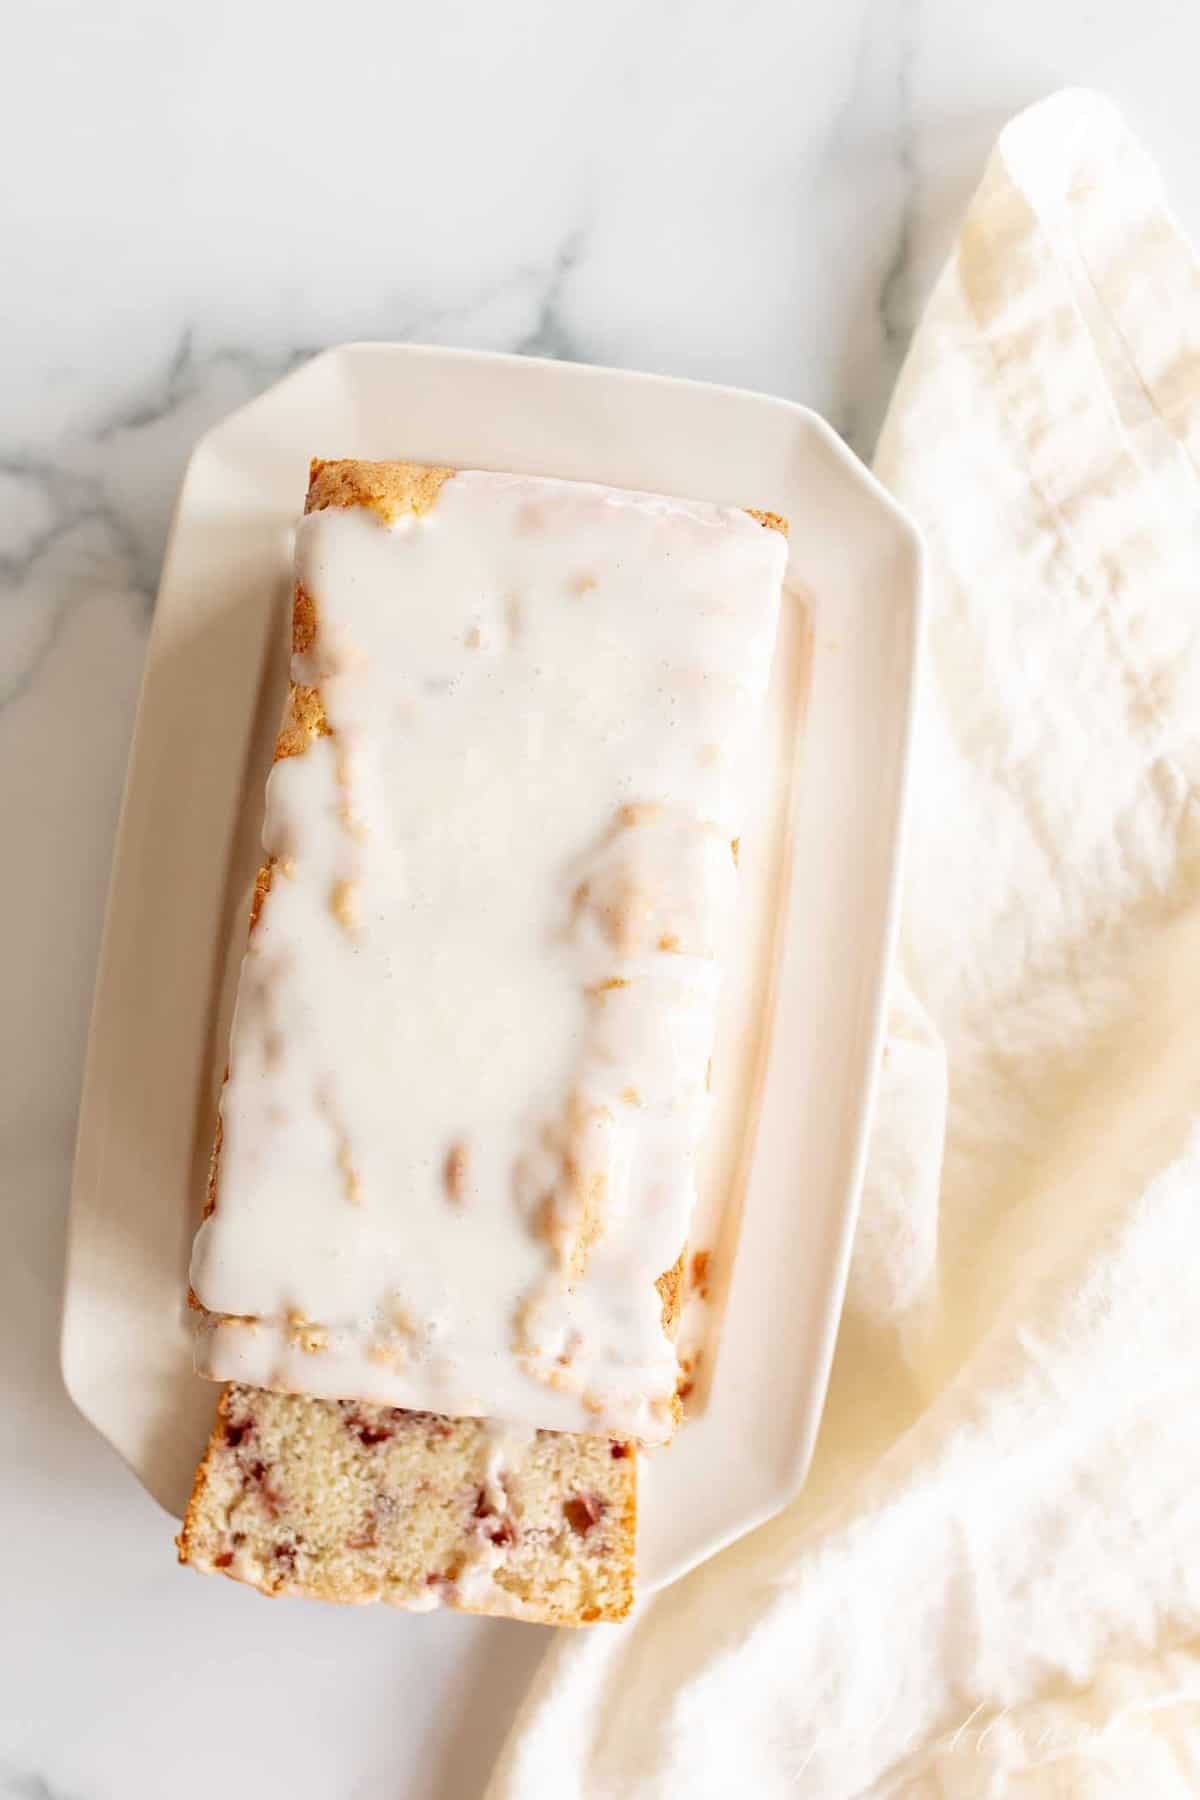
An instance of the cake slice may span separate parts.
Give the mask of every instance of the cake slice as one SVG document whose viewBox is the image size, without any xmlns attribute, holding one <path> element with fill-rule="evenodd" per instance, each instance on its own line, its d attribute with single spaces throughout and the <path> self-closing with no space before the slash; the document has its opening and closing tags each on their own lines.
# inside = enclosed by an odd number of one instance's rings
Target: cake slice
<svg viewBox="0 0 1200 1800">
<path fill-rule="evenodd" d="M 380 1601 L 419 1612 L 444 1606 L 559 1626 L 623 1619 L 633 1600 L 637 1453 L 628 1443 L 597 1436 L 506 1428 L 485 1422 L 231 1386 L 226 1389 L 178 1543 L 181 1561 L 203 1571 L 222 1573 L 271 1595 L 286 1594 L 353 1604 Z"/>
</svg>

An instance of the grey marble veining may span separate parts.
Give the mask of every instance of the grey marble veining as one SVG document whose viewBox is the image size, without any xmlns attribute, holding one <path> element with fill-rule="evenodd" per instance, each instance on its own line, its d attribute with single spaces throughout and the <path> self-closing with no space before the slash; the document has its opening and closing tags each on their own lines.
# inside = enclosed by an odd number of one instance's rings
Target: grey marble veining
<svg viewBox="0 0 1200 1800">
<path fill-rule="evenodd" d="M 817 406 L 868 456 L 909 337 L 996 130 L 1010 112 L 1072 80 L 1108 89 L 1157 155 L 1183 221 L 1200 235 L 1192 76 L 1200 46 L 1200 15 L 1170 0 L 1079 0 L 978 9 L 952 0 L 849 0 L 841 7 L 713 0 L 613 0 L 605 8 L 519 0 L 494 8 L 423 8 L 372 0 L 321 30 L 279 0 L 193 12 L 131 0 L 119 8 L 26 7 L 8 23 L 10 90 L 0 117 L 6 262 L 0 365 L 0 831 L 6 854 L 0 963 L 0 1192 L 6 1253 L 0 1260 L 0 1435 L 10 1452 L 0 1496 L 0 1790 L 2 1800 L 241 1800 L 465 1800 L 476 1793 L 546 1639 L 540 1631 L 458 1618 L 414 1619 L 265 1602 L 173 1566 L 170 1526 L 71 1408 L 57 1378 L 57 1313 L 75 1111 L 111 847 L 147 629 L 172 507 L 191 447 L 207 428 L 326 344 L 363 337 L 451 343 L 658 370 L 778 391 Z M 289 1729 L 265 1736 L 284 1701 Z"/>
<path fill-rule="evenodd" d="M 268 352 L 224 342 L 198 349 L 196 327 L 187 322 L 163 368 L 147 370 L 124 390 L 107 398 L 97 416 L 81 428 L 63 434 L 52 452 L 0 451 L 0 489 L 5 517 L 0 537 L 0 706 L 25 692 L 57 638 L 63 620 L 80 596 L 107 587 L 135 596 L 150 617 L 171 508 L 192 445 L 205 428 L 315 354 L 320 346 L 283 344 Z M 483 336 L 494 347 L 532 355 L 588 360 L 586 347 L 568 326 L 563 294 L 585 251 L 586 234 L 574 231 L 540 267 L 521 267 L 467 307 L 431 308 L 397 317 L 391 332 L 396 341 L 469 343 Z M 517 313 L 509 330 L 489 328 L 491 313 L 515 299 Z"/>
<path fill-rule="evenodd" d="M 834 167 L 850 162 L 867 185 L 872 230 L 861 243 L 867 259 L 861 271 L 859 296 L 846 330 L 837 394 L 830 417 L 852 448 L 869 461 L 887 401 L 919 315 L 919 299 L 913 280 L 914 240 L 919 227 L 922 192 L 915 91 L 917 46 L 922 0 L 881 0 L 865 14 L 858 40 L 852 82 L 829 142 L 829 160 Z"/>
<path fill-rule="evenodd" d="M 513 350 L 525 355 L 588 362 L 586 350 L 570 329 L 565 295 L 571 279 L 583 260 L 587 247 L 587 233 L 580 230 L 571 234 L 562 244 L 542 278 L 540 292 L 536 292 L 536 311 L 531 327 L 512 346 Z"/>
<path fill-rule="evenodd" d="M 73 1800 L 66 1790 L 52 1785 L 43 1775 L 33 1772 L 15 1772 L 9 1775 L 0 1769 L 0 1795 L 5 1800 Z"/>
</svg>

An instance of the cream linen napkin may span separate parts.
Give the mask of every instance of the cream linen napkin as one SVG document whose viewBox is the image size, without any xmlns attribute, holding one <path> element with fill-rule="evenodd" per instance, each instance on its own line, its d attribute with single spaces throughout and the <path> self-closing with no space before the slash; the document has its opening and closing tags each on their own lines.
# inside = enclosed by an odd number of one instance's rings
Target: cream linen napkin
<svg viewBox="0 0 1200 1800">
<path fill-rule="evenodd" d="M 1003 133 L 905 366 L 878 449 L 877 472 L 924 526 L 932 559 L 931 626 L 921 707 L 900 965 L 847 1310 L 817 1460 L 805 1493 L 784 1515 L 646 1605 L 629 1626 L 561 1640 L 545 1662 L 493 1778 L 493 1800 L 850 1796 L 1108 1796 L 1144 1800 L 1200 1794 L 1200 905 L 1200 275 L 1145 156 L 1103 99 L 1067 92 L 1022 115 Z"/>
</svg>

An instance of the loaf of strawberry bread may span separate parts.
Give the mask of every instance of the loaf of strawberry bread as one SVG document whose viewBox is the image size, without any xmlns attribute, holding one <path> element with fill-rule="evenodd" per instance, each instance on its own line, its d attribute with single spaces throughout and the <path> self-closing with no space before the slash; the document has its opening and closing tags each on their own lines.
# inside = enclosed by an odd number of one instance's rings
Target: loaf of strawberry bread
<svg viewBox="0 0 1200 1800">
<path fill-rule="evenodd" d="M 181 1560 L 280 1593 L 426 1609 L 438 1603 L 566 1625 L 623 1617 L 633 1596 L 638 1444 L 666 1443 L 680 1416 L 674 1339 L 697 1152 L 705 1129 L 722 947 L 735 896 L 749 747 L 759 727 L 786 553 L 778 516 L 535 478 L 350 461 L 314 464 L 297 556 L 291 685 L 268 795 L 264 842 L 203 1223 L 191 1267 L 199 1371 L 228 1385 L 179 1540 Z"/>
</svg>

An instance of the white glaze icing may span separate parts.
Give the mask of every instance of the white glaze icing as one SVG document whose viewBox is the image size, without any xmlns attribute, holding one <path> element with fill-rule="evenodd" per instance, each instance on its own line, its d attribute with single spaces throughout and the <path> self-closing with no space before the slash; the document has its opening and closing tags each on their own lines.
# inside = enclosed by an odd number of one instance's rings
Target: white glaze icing
<svg viewBox="0 0 1200 1800">
<path fill-rule="evenodd" d="M 495 1527 L 510 1519 L 511 1503 L 506 1478 L 519 1468 L 536 1435 L 535 1429 L 500 1420 L 489 1420 L 485 1431 L 483 1465 L 479 1475 L 483 1501 L 478 1503 L 474 1534 L 453 1582 L 458 1601 L 467 1608 L 502 1613 L 519 1613 L 520 1601 L 495 1580 L 495 1572 L 507 1562 L 505 1538 L 496 1538 Z"/>
<path fill-rule="evenodd" d="M 446 482 L 431 513 L 387 524 L 367 509 L 330 509 L 306 517 L 298 533 L 297 576 L 317 607 L 317 638 L 292 675 L 319 689 L 332 732 L 274 768 L 263 842 L 276 864 L 272 889 L 244 961 L 233 1031 L 216 1210 L 197 1235 L 192 1285 L 213 1316 L 202 1323 L 197 1363 L 214 1378 L 662 1440 L 678 1369 L 654 1284 L 686 1238 L 718 991 L 718 960 L 738 882 L 730 844 L 742 831 L 787 546 L 741 511 L 528 478 L 463 473 Z"/>
</svg>

